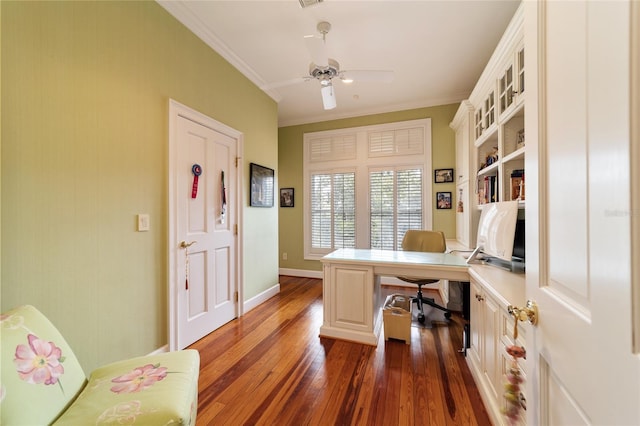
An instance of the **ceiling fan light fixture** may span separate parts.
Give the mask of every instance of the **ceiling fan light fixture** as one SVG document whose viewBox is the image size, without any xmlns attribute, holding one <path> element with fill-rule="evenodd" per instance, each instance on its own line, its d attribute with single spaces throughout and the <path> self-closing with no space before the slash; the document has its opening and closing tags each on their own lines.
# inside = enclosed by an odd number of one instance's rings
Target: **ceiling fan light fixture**
<svg viewBox="0 0 640 426">
<path fill-rule="evenodd" d="M 336 100 L 335 95 L 332 84 L 330 82 L 326 85 L 322 85 L 321 90 L 322 97 L 324 109 L 327 110 L 334 109 L 336 106 Z"/>
</svg>

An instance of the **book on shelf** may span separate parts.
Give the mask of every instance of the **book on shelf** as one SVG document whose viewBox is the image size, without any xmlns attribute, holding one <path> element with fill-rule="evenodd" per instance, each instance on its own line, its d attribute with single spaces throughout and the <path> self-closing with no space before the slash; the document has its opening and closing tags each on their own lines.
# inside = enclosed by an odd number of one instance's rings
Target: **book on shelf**
<svg viewBox="0 0 640 426">
<path fill-rule="evenodd" d="M 496 176 L 486 176 L 480 180 L 478 187 L 478 204 L 485 204 L 494 202 L 499 201 L 498 180 L 497 174 Z"/>
<path fill-rule="evenodd" d="M 510 181 L 511 193 L 511 200 L 525 200 L 525 186 L 524 171 L 525 170 L 521 169 L 511 171 Z"/>
</svg>

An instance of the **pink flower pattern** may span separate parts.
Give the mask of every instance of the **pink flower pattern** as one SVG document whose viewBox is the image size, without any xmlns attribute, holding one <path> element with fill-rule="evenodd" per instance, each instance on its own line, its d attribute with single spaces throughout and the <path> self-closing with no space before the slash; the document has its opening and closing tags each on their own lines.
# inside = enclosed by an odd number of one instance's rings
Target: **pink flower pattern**
<svg viewBox="0 0 640 426">
<path fill-rule="evenodd" d="M 22 344 L 18 345 L 16 349 L 14 362 L 17 368 L 17 371 L 21 379 L 31 384 L 39 384 L 52 385 L 58 383 L 60 376 L 64 373 L 64 369 L 61 363 L 63 361 L 61 349 L 52 342 L 47 342 L 30 333 L 27 337 L 28 341 L 28 345 Z"/>
<path fill-rule="evenodd" d="M 148 364 L 144 366 L 136 368 L 130 372 L 121 376 L 112 379 L 112 382 L 117 384 L 111 388 L 111 391 L 115 393 L 132 393 L 141 391 L 147 389 L 157 382 L 163 380 L 167 374 L 167 367 L 159 367 L 159 364 Z"/>
</svg>

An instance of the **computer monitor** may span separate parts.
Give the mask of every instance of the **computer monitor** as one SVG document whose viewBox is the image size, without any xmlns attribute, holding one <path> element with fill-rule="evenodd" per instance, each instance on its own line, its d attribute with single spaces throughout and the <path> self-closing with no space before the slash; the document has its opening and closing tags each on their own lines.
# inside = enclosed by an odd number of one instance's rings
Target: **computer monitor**
<svg viewBox="0 0 640 426">
<path fill-rule="evenodd" d="M 468 258 L 467 263 L 471 262 L 481 253 L 487 256 L 511 262 L 513 254 L 516 225 L 518 216 L 518 201 L 512 201 L 496 202 L 483 205 L 478 227 L 476 248 Z"/>
</svg>

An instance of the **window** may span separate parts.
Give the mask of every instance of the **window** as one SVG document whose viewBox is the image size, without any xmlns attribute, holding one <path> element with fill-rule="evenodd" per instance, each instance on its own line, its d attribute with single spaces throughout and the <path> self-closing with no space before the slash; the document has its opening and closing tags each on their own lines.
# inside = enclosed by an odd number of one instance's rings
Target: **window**
<svg viewBox="0 0 640 426">
<path fill-rule="evenodd" d="M 379 249 L 399 250 L 405 233 L 408 229 L 422 229 L 423 217 L 423 187 L 422 182 L 423 176 L 421 167 L 415 169 L 374 171 L 370 173 L 369 189 L 370 195 L 370 247 Z"/>
<path fill-rule="evenodd" d="M 372 248 L 396 250 L 400 248 L 404 233 L 409 229 L 431 229 L 431 189 L 430 180 L 425 185 L 425 177 L 431 177 L 431 160 L 430 119 L 305 134 L 304 139 L 304 235 L 306 259 L 318 259 L 338 248 Z"/>
<path fill-rule="evenodd" d="M 319 173 L 311 175 L 311 245 L 313 250 L 339 248 L 355 248 L 355 173 L 349 172 L 347 173 Z"/>
</svg>

